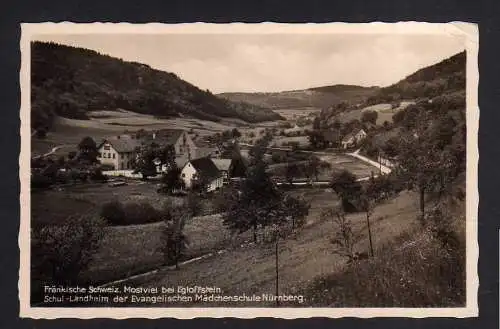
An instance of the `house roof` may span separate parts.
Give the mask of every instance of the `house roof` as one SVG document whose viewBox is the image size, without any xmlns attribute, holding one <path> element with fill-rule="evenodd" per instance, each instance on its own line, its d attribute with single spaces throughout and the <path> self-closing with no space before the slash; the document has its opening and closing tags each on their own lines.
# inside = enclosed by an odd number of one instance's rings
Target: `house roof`
<svg viewBox="0 0 500 329">
<path fill-rule="evenodd" d="M 229 171 L 230 166 L 232 161 L 231 159 L 212 159 L 212 161 L 220 171 Z"/>
<path fill-rule="evenodd" d="M 145 136 L 140 138 L 141 142 L 145 144 L 154 142 L 163 145 L 172 145 L 176 143 L 184 131 L 180 129 L 163 129 L 149 133 Z"/>
<path fill-rule="evenodd" d="M 112 145 L 112 146 L 116 151 L 120 153 L 129 152 L 133 152 L 136 148 L 141 146 L 140 142 L 136 139 L 133 138 L 129 135 L 120 135 L 112 137 L 104 139 L 101 143 L 100 142 L 99 148 L 106 142 L 107 142 Z"/>
<path fill-rule="evenodd" d="M 197 147 L 194 152 L 195 158 L 199 158 L 206 157 L 210 156 L 210 155 L 218 150 L 216 147 Z"/>
<path fill-rule="evenodd" d="M 366 133 L 363 129 L 360 129 L 356 130 L 346 135 L 342 140 L 342 142 L 349 142 L 349 140 L 359 133 L 362 132 L 366 134 Z"/>
<path fill-rule="evenodd" d="M 342 142 L 349 142 L 349 140 L 351 140 L 354 136 L 356 134 L 352 133 L 350 133 L 346 135 L 342 140 Z"/>
<path fill-rule="evenodd" d="M 212 160 L 213 159 L 207 158 L 198 158 L 200 159 L 195 159 L 190 161 L 191 164 L 195 169 L 198 172 L 203 176 L 210 179 L 214 179 L 218 177 L 220 177 L 220 172 L 219 170 Z"/>
</svg>

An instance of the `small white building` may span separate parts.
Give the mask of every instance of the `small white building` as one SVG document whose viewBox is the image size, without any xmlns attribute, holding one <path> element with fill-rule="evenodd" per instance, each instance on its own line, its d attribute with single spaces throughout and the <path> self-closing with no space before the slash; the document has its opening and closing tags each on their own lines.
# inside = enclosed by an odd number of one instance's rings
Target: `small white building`
<svg viewBox="0 0 500 329">
<path fill-rule="evenodd" d="M 188 161 L 182 169 L 181 174 L 181 178 L 184 182 L 187 189 L 191 189 L 195 185 L 201 181 L 204 181 L 206 185 L 206 191 L 209 192 L 216 190 L 223 186 L 224 181 L 222 174 L 212 160 L 212 159 L 206 157 Z"/>
<path fill-rule="evenodd" d="M 345 149 L 354 146 L 364 139 L 366 138 L 367 134 L 363 129 L 361 129 L 356 132 L 352 133 L 351 133 L 345 136 L 342 141 L 342 147 Z"/>
</svg>

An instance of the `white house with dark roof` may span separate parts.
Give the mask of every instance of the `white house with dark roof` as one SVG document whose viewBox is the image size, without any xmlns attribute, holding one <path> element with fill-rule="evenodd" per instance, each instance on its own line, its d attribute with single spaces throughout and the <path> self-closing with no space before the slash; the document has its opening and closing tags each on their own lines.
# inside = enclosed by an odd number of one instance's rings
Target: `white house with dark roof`
<svg viewBox="0 0 500 329">
<path fill-rule="evenodd" d="M 342 147 L 345 149 L 354 146 L 365 138 L 366 138 L 367 134 L 363 129 L 360 129 L 356 131 L 345 136 L 342 140 Z"/>
<path fill-rule="evenodd" d="M 182 169 L 181 174 L 181 178 L 184 182 L 187 189 L 191 189 L 199 180 L 205 181 L 206 185 L 206 189 L 208 192 L 213 191 L 223 186 L 223 178 L 222 174 L 217 167 L 211 158 L 206 157 L 188 161 Z"/>
<path fill-rule="evenodd" d="M 133 169 L 133 164 L 138 150 L 141 144 L 138 140 L 129 135 L 121 135 L 105 139 L 98 145 L 98 159 L 101 164 L 113 166 L 114 170 L 126 170 Z"/>
</svg>

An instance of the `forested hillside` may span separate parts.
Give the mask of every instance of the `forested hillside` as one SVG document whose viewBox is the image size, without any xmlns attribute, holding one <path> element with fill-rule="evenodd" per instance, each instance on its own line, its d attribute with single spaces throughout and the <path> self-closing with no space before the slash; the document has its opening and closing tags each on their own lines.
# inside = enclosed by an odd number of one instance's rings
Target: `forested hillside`
<svg viewBox="0 0 500 329">
<path fill-rule="evenodd" d="M 445 92 L 447 93 L 455 91 L 464 90 L 466 78 L 465 75 L 465 68 L 466 56 L 465 52 L 461 52 L 434 65 L 429 66 L 419 70 L 400 81 L 388 87 L 382 88 L 374 95 L 368 98 L 367 105 L 405 100 L 405 99 L 430 98 L 438 96 Z"/>
<path fill-rule="evenodd" d="M 162 118 L 182 115 L 219 122 L 221 118 L 237 118 L 249 122 L 256 122 L 282 119 L 279 115 L 268 109 L 240 102 L 236 103 L 217 97 L 208 91 L 203 91 L 183 80 L 174 74 L 153 69 L 144 64 L 128 62 L 87 49 L 70 47 L 53 43 L 33 42 L 31 50 L 32 120 L 32 128 L 44 127 L 48 129 L 56 116 L 81 119 L 87 119 L 87 112 L 97 110 L 115 110 L 119 108 L 139 113 L 154 115 Z"/>
</svg>

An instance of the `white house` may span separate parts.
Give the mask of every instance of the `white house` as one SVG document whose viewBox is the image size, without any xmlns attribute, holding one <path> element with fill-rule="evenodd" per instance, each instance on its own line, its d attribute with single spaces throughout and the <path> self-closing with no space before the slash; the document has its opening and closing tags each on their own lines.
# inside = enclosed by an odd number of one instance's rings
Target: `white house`
<svg viewBox="0 0 500 329">
<path fill-rule="evenodd" d="M 213 191 L 223 186 L 224 181 L 222 174 L 212 160 L 212 159 L 206 157 L 188 161 L 184 166 L 181 171 L 181 178 L 184 182 L 187 189 L 191 189 L 197 183 L 202 181 L 205 182 L 207 192 Z"/>
<path fill-rule="evenodd" d="M 361 141 L 367 136 L 366 132 L 362 129 L 361 129 L 357 131 L 349 134 L 344 137 L 342 141 L 342 147 L 345 149 L 354 146 Z"/>
<path fill-rule="evenodd" d="M 116 170 L 125 170 L 132 169 L 133 163 L 135 159 L 137 150 L 141 146 L 140 142 L 129 135 L 121 135 L 105 139 L 98 147 L 98 159 L 100 163 L 112 166 Z"/>
</svg>

